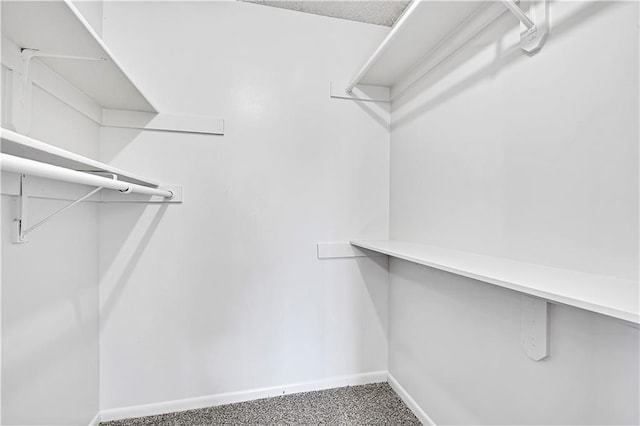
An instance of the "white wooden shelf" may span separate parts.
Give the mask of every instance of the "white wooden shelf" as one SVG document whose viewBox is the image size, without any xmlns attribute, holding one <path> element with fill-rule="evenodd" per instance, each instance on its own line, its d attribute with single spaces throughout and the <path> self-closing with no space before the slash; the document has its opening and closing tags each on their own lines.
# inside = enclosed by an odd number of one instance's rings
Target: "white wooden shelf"
<svg viewBox="0 0 640 426">
<path fill-rule="evenodd" d="M 152 112 L 158 111 L 140 91 L 125 72 L 98 35 L 68 0 L 54 0 L 50 1 L 16 1 L 2 2 L 2 34 L 22 49 L 34 49 L 47 54 L 64 55 L 93 58 L 101 58 L 105 60 L 82 60 L 39 57 L 40 60 L 70 83 L 93 99 L 103 108 Z"/>
<path fill-rule="evenodd" d="M 529 295 L 538 297 L 549 301 L 576 307 L 638 324 L 640 323 L 639 300 L 639 287 L 638 282 L 549 267 L 499 258 L 402 241 L 386 240 L 382 241 L 351 241 L 352 245 L 415 263 L 431 267 L 517 291 Z"/>
<path fill-rule="evenodd" d="M 405 75 L 408 70 L 428 53 L 433 50 L 444 37 L 462 24 L 467 18 L 486 6 L 485 2 L 449 1 L 445 2 L 431 1 L 423 1 L 416 4 L 415 9 L 385 46 L 384 50 L 361 80 L 360 84 L 380 86 L 392 86 Z"/>
<path fill-rule="evenodd" d="M 82 171 L 103 172 L 117 175 L 120 181 L 133 183 L 144 186 L 154 187 L 158 187 L 158 183 L 133 173 L 127 172 L 98 161 L 89 158 L 54 146 L 38 140 L 28 137 L 6 129 L 0 129 L 1 140 L 0 149 L 2 153 L 37 161 L 78 171 Z"/>
<path fill-rule="evenodd" d="M 397 98 L 413 84 L 474 38 L 485 28 L 506 12 L 512 11 L 514 24 L 522 23 L 520 47 L 525 51 L 530 53 L 538 51 L 544 42 L 548 33 L 545 0 L 533 0 L 525 12 L 514 0 L 488 1 L 444 1 L 414 0 L 398 20 L 387 36 L 363 64 L 355 75 L 345 87 L 332 87 L 331 96 L 367 100 L 388 101 Z M 370 94 L 372 88 L 389 87 L 389 96 Z"/>
</svg>

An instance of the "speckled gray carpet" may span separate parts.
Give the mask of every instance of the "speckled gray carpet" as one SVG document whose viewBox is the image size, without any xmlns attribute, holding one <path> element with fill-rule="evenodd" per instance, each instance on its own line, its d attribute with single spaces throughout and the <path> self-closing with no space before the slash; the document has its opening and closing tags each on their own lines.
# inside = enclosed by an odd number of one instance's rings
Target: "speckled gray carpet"
<svg viewBox="0 0 640 426">
<path fill-rule="evenodd" d="M 320 391 L 294 394 L 277 397 L 154 416 L 135 418 L 101 423 L 101 426 L 176 426 L 235 425 L 249 426 L 260 425 L 347 425 L 351 426 L 378 425 L 400 426 L 409 425 L 422 425 L 386 382 L 366 385 L 338 388 Z"/>
</svg>

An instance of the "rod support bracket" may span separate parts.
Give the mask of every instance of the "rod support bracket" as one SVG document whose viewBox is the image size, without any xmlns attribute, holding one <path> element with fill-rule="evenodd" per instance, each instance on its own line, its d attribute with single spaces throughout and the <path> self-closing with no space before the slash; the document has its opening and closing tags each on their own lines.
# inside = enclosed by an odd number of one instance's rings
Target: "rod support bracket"
<svg viewBox="0 0 640 426">
<path fill-rule="evenodd" d="M 549 32 L 548 23 L 547 0 L 533 0 L 526 2 L 530 5 L 528 14 L 513 0 L 502 0 L 503 4 L 517 17 L 520 22 L 520 47 L 526 52 L 532 54 L 540 50 L 547 38 Z"/>
<path fill-rule="evenodd" d="M 20 244 L 28 242 L 27 235 L 28 234 L 61 213 L 89 198 L 103 189 L 103 187 L 98 187 L 93 190 L 52 213 L 33 225 L 27 227 L 27 214 L 28 196 L 25 190 L 25 184 L 26 176 L 22 173 L 20 176 L 20 190 L 18 200 L 17 217 L 16 215 L 13 239 L 13 243 Z"/>
<path fill-rule="evenodd" d="M 538 25 L 534 25 L 534 26 L 522 32 L 521 35 L 520 45 L 523 50 L 528 53 L 535 53 L 541 49 L 543 44 L 546 40 L 548 33 L 545 27 L 542 31 L 538 28 Z"/>
</svg>

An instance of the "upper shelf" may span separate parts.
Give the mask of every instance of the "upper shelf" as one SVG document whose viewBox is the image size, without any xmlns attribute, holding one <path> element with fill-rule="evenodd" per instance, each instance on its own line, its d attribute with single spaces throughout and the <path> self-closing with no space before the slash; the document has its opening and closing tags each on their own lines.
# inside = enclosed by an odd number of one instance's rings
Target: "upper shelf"
<svg viewBox="0 0 640 426">
<path fill-rule="evenodd" d="M 470 1 L 415 1 L 407 11 L 404 20 L 399 20 L 382 44 L 383 49 L 373 62 L 368 70 L 360 80 L 360 84 L 391 87 L 403 77 L 416 64 L 439 44 L 445 36 L 457 28 L 467 19 L 486 6 L 486 2 Z"/>
<path fill-rule="evenodd" d="M 403 241 L 383 240 L 385 241 L 351 241 L 352 245 L 416 263 L 496 285 L 555 302 L 595 312 L 634 323 L 640 323 L 639 300 L 639 287 L 638 282 L 594 275 L 581 272 L 554 268 L 500 258 L 486 256 Z"/>
<path fill-rule="evenodd" d="M 84 171 L 103 172 L 118 175 L 118 180 L 133 183 L 144 186 L 158 187 L 158 183 L 129 172 L 124 171 L 106 164 L 86 157 L 54 146 L 6 129 L 0 129 L 1 140 L 0 147 L 2 153 L 9 154 L 14 156 L 75 170 L 80 171 Z"/>
<path fill-rule="evenodd" d="M 140 91 L 123 70 L 120 65 L 100 38 L 69 0 L 55 0 L 53 1 L 5 1 L 1 2 L 2 14 L 2 34 L 22 48 L 34 49 L 46 54 L 50 54 L 94 58 L 103 58 L 103 60 L 82 60 L 38 57 L 38 59 L 105 108 L 137 111 L 158 112 L 151 103 Z"/>
<path fill-rule="evenodd" d="M 401 95 L 409 87 L 473 39 L 484 29 L 507 11 L 511 11 L 514 16 L 514 25 L 520 20 L 520 48 L 529 53 L 535 53 L 540 49 L 546 39 L 548 32 L 546 12 L 546 0 L 531 0 L 526 12 L 513 0 L 487 1 L 451 1 L 413 0 L 382 42 L 366 61 L 344 89 L 344 94 L 332 89 L 332 96 L 368 100 L 392 100 Z M 390 87 L 390 96 L 377 96 L 373 98 L 367 94 L 371 87 Z M 360 84 L 358 94 L 352 91 Z"/>
</svg>

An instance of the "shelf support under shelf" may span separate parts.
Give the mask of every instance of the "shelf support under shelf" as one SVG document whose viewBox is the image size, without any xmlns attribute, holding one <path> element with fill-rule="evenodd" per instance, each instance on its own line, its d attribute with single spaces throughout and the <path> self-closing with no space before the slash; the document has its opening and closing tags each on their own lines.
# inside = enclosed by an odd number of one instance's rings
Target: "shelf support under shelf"
<svg viewBox="0 0 640 426">
<path fill-rule="evenodd" d="M 521 294 L 521 345 L 528 357 L 536 361 L 543 360 L 549 356 L 548 319 L 548 302 L 541 299 L 523 294 Z"/>
<path fill-rule="evenodd" d="M 526 14 L 514 0 L 501 0 L 507 9 L 517 17 L 521 24 L 520 47 L 525 51 L 529 53 L 534 53 L 540 50 L 546 39 L 548 34 L 547 13 L 547 7 L 546 0 L 532 0 L 530 10 L 532 17 Z"/>
<path fill-rule="evenodd" d="M 23 243 L 28 242 L 26 236 L 33 231 L 56 216 L 60 214 L 97 193 L 103 189 L 103 187 L 98 187 L 92 190 L 88 193 L 52 213 L 33 225 L 27 228 L 28 197 L 25 192 L 25 175 L 20 175 L 20 188 L 17 218 L 15 220 L 16 224 L 15 229 L 14 243 Z M 115 174 L 112 179 L 116 179 Z"/>
<path fill-rule="evenodd" d="M 88 199 L 110 185 L 99 186 L 86 194 L 76 199 L 42 219 L 33 225 L 28 226 L 28 201 L 29 197 L 26 190 L 26 174 L 20 174 L 17 213 L 15 223 L 13 238 L 13 243 L 19 244 L 28 242 L 27 235 L 61 213 L 84 201 L 111 202 L 122 202 L 125 201 L 112 194 L 106 199 L 89 200 Z M 165 198 L 152 200 L 144 199 L 130 199 L 131 195 L 127 195 L 126 201 L 135 202 L 143 202 L 147 204 L 168 203 L 182 203 L 182 187 L 172 187 L 169 191 L 173 194 L 171 198 Z M 87 171 L 83 173 L 107 174 L 111 180 L 118 181 L 118 177 L 115 173 Z M 124 189 L 113 191 L 118 194 L 128 194 L 132 192 L 132 186 L 129 186 Z M 103 197 L 106 194 L 102 193 Z"/>
<path fill-rule="evenodd" d="M 20 133 L 25 134 L 29 133 L 31 126 L 31 117 L 32 89 L 33 83 L 29 72 L 31 60 L 38 57 L 91 61 L 106 61 L 106 58 L 98 58 L 77 56 L 42 52 L 37 49 L 27 48 L 20 48 L 20 61 L 16 67 L 21 69 L 13 69 L 12 111 L 11 120 L 14 129 Z"/>
</svg>

